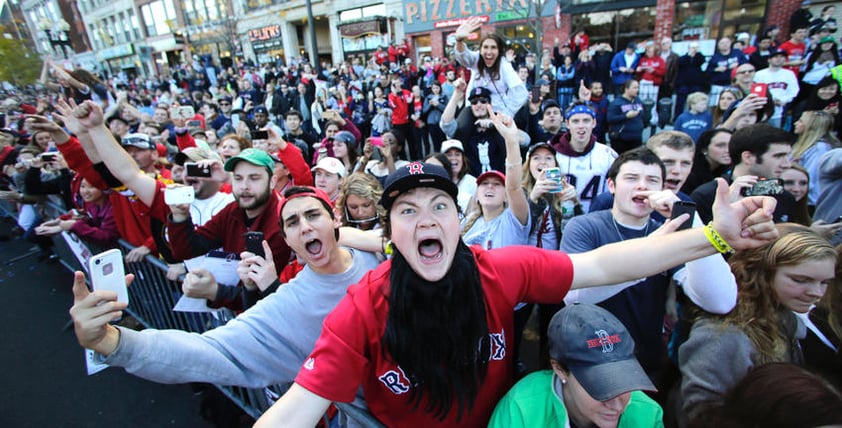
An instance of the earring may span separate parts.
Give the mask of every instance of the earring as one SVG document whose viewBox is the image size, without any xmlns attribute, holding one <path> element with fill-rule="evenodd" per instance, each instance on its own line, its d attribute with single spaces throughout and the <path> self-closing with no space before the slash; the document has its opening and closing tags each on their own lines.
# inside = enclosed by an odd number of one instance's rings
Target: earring
<svg viewBox="0 0 842 428">
<path fill-rule="evenodd" d="M 706 156 L 709 154 L 707 152 L 703 152 L 703 155 Z"/>
<path fill-rule="evenodd" d="M 561 382 L 564 386 L 567 382 L 567 380 L 565 379 L 561 379 Z"/>
</svg>

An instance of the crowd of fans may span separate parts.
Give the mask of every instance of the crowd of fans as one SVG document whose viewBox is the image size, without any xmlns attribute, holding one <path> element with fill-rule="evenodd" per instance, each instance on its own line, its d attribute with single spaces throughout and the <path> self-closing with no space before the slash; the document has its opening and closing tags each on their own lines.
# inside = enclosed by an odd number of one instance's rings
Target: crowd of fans
<svg viewBox="0 0 842 428">
<path fill-rule="evenodd" d="M 282 400 L 265 415 L 268 423 L 321 417 L 331 401 L 355 402 L 387 425 L 543 426 L 555 418 L 577 426 L 701 426 L 711 420 L 738 427 L 748 418 L 786 427 L 786 417 L 773 418 L 758 404 L 752 414 L 740 402 L 775 402 L 774 391 L 812 381 L 816 399 L 797 402 L 793 412 L 817 425 L 842 423 L 842 343 L 840 257 L 842 238 L 842 147 L 839 142 L 842 66 L 832 9 L 814 20 L 795 14 L 788 39 L 780 41 L 774 28 L 752 37 L 721 38 L 709 59 L 691 42 L 685 55 L 673 53 L 671 39 L 628 44 L 616 53 L 608 44 L 591 45 L 584 30 L 536 54 L 517 55 L 498 35 L 484 34 L 469 44 L 482 21 L 473 17 L 457 28 L 450 57 L 414 59 L 405 43 L 317 70 L 305 61 L 223 69 L 197 62 L 165 79 L 101 79 L 88 72 L 46 62 L 37 94 L 16 94 L 4 101 L 0 145 L 4 208 L 15 215 L 21 236 L 38 244 L 43 262 L 54 259 L 51 236 L 69 231 L 102 249 L 122 238 L 134 248 L 124 257 L 128 263 L 159 257 L 170 266 L 168 277 L 181 282 L 183 294 L 241 313 L 235 321 L 202 335 L 149 329 L 139 332 L 109 324 L 125 306 L 105 292 L 88 293 L 81 273 L 76 275 L 73 315 L 80 344 L 98 352 L 105 362 L 158 382 L 205 382 L 249 386 L 295 383 Z M 220 284 L 207 269 L 186 270 L 183 261 L 219 250 L 238 260 L 239 285 Z M 533 313 L 541 340 L 541 361 L 520 362 L 520 339 Z M 191 187 L 194 201 L 167 204 L 167 193 Z M 47 218 L 42 206 L 48 198 L 68 211 L 58 218 Z M 694 203 L 694 215 L 671 218 L 675 204 Z M 259 231 L 261 248 L 248 247 L 247 235 Z M 543 369 L 527 375 L 527 365 Z"/>
</svg>

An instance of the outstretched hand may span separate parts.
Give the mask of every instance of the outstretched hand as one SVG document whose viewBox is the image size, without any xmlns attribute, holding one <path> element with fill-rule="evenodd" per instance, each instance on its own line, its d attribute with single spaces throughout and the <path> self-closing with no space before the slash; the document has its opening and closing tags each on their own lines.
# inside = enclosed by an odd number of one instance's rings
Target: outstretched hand
<svg viewBox="0 0 842 428">
<path fill-rule="evenodd" d="M 493 124 L 499 133 L 508 141 L 511 139 L 517 142 L 519 137 L 519 131 L 511 117 L 503 113 L 494 112 L 491 104 L 486 104 L 489 116 Z"/>
<path fill-rule="evenodd" d="M 109 323 L 122 317 L 122 310 L 127 307 L 127 303 L 117 301 L 117 292 L 102 290 L 90 292 L 87 287 L 84 273 L 77 270 L 74 274 L 73 292 L 74 298 L 74 304 L 70 312 L 78 342 L 82 346 L 104 355 L 108 355 L 116 350 L 119 340 L 119 331 Z M 129 274 L 125 277 L 127 285 L 133 281 L 135 275 Z"/>
<path fill-rule="evenodd" d="M 457 39 L 465 39 L 472 33 L 480 28 L 482 24 L 482 21 L 480 17 L 475 16 L 469 18 L 460 25 L 456 30 L 455 35 Z"/>
<path fill-rule="evenodd" d="M 66 100 L 60 100 L 54 104 L 55 110 L 52 116 L 62 121 L 67 129 L 72 133 L 77 135 L 85 133 L 89 130 L 81 124 L 78 119 L 74 116 L 73 112 L 78 106 L 73 99 Z"/>
<path fill-rule="evenodd" d="M 713 227 L 734 249 L 743 249 L 759 247 L 777 238 L 778 233 L 773 222 L 773 215 L 777 202 L 774 198 L 761 196 L 747 197 L 732 203 L 729 200 L 729 188 L 725 180 L 721 178 L 716 178 L 717 184 L 716 198 L 713 205 Z"/>
</svg>

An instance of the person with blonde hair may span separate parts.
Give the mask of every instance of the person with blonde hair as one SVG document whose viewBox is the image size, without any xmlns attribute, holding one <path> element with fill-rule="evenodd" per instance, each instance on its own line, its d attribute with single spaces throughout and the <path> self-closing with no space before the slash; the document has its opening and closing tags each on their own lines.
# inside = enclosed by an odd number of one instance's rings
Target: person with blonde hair
<svg viewBox="0 0 842 428">
<path fill-rule="evenodd" d="M 837 388 L 842 389 L 842 261 L 842 244 L 836 247 L 838 258 L 835 273 L 835 279 L 829 283 L 825 294 L 812 311 L 802 317 L 808 329 L 806 338 L 801 341 L 807 367 L 823 376 Z"/>
<path fill-rule="evenodd" d="M 335 207 L 341 226 L 348 226 L 363 230 L 379 229 L 386 214 L 378 202 L 382 196 L 383 190 L 378 180 L 372 175 L 361 172 L 357 172 L 347 177 L 342 185 L 339 196 L 335 202 Z"/>
<path fill-rule="evenodd" d="M 834 148 L 842 147 L 839 141 L 832 133 L 834 126 L 833 115 L 824 111 L 806 111 L 794 125 L 794 133 L 799 137 L 793 146 L 792 157 L 793 161 L 803 166 L 810 176 L 810 189 L 808 193 L 808 202 L 809 206 L 815 206 L 820 193 L 819 178 L 819 160 L 821 156 Z"/>
<path fill-rule="evenodd" d="M 739 287 L 737 305 L 730 313 L 719 316 L 705 313 L 694 323 L 689 338 L 679 349 L 680 366 L 683 377 L 681 387 L 682 413 L 690 419 L 698 417 L 706 405 L 720 402 L 726 392 L 746 376 L 753 367 L 772 362 L 803 363 L 803 354 L 796 340 L 805 336 L 804 323 L 795 315 L 807 313 L 824 295 L 828 282 L 834 278 L 837 252 L 826 240 L 812 231 L 792 224 L 778 227 L 781 237 L 760 247 L 736 252 L 729 261 Z M 728 355 L 728 364 L 722 364 L 722 355 Z"/>
</svg>

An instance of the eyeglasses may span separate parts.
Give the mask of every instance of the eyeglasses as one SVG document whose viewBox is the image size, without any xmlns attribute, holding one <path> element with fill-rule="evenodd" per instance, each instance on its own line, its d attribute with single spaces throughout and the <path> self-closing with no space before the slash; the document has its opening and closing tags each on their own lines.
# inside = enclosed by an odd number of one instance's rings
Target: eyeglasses
<svg viewBox="0 0 842 428">
<path fill-rule="evenodd" d="M 473 105 L 482 104 L 490 104 L 490 100 L 487 98 L 477 98 L 471 101 L 472 106 Z"/>
<path fill-rule="evenodd" d="M 232 104 L 230 103 L 224 102 L 219 104 L 221 106 L 227 106 Z"/>
<path fill-rule="evenodd" d="M 735 73 L 739 75 L 751 74 L 756 72 L 756 70 L 752 69 L 748 70 L 737 71 L 739 72 Z"/>
</svg>

